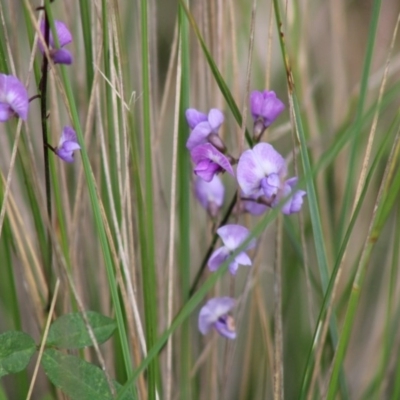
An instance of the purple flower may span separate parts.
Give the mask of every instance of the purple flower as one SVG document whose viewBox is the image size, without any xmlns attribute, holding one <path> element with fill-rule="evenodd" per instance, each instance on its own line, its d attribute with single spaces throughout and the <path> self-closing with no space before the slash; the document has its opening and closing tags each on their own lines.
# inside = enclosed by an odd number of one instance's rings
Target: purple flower
<svg viewBox="0 0 400 400">
<path fill-rule="evenodd" d="M 23 84 L 15 77 L 10 75 L 0 74 L 0 122 L 4 122 L 17 114 L 22 120 L 26 120 L 28 115 L 29 102 L 27 90 Z"/>
<path fill-rule="evenodd" d="M 222 336 L 229 339 L 236 339 L 236 333 L 234 320 L 232 316 L 227 313 L 235 306 L 235 299 L 228 297 L 217 297 L 209 300 L 200 310 L 198 323 L 199 331 L 204 335 L 208 333 L 213 328 Z"/>
<path fill-rule="evenodd" d="M 306 192 L 299 190 L 293 193 L 293 189 L 297 183 L 296 177 L 285 180 L 287 173 L 286 163 L 282 156 L 268 143 L 259 143 L 252 149 L 246 150 L 241 156 L 238 163 L 237 172 L 237 180 L 245 196 L 253 196 L 263 203 L 271 207 L 275 207 L 283 199 L 293 194 L 287 201 L 282 208 L 283 214 L 290 214 L 300 211 L 304 196 Z"/>
<path fill-rule="evenodd" d="M 69 163 L 74 162 L 73 151 L 78 150 L 81 148 L 77 141 L 76 133 L 73 128 L 67 126 L 63 129 L 59 144 L 55 150 L 55 153 L 63 160 Z"/>
<path fill-rule="evenodd" d="M 217 109 L 210 109 L 208 116 L 194 109 L 188 109 L 186 112 L 186 117 L 188 124 L 192 130 L 192 131 L 187 141 L 186 146 L 190 152 L 196 146 L 210 142 L 221 151 L 225 151 L 225 147 L 218 135 L 218 130 L 224 121 L 224 117 L 221 111 Z"/>
<path fill-rule="evenodd" d="M 253 91 L 250 95 L 250 108 L 252 116 L 254 120 L 254 137 L 258 140 L 265 129 L 269 127 L 281 113 L 285 107 L 282 101 L 277 98 L 274 91 L 266 91 L 266 90 L 262 92 L 258 91 Z"/>
<path fill-rule="evenodd" d="M 206 143 L 195 147 L 191 150 L 191 157 L 196 166 L 194 170 L 195 174 L 209 183 L 213 179 L 214 175 L 220 172 L 226 171 L 234 177 L 234 173 L 231 165 L 227 157 L 219 151 L 212 145 L 210 143 Z"/>
<path fill-rule="evenodd" d="M 55 20 L 54 22 L 59 42 L 61 49 L 55 48 L 56 45 L 51 31 L 50 29 L 49 44 L 49 49 L 50 55 L 54 63 L 65 64 L 72 64 L 73 59 L 71 53 L 67 50 L 62 48 L 66 45 L 72 42 L 72 35 L 64 23 L 60 21 Z M 40 27 L 43 38 L 45 34 L 44 29 L 45 25 L 43 19 Z M 39 40 L 39 48 L 42 53 L 44 53 L 44 47 L 43 43 Z"/>
<path fill-rule="evenodd" d="M 195 195 L 198 200 L 203 208 L 207 210 L 211 217 L 215 218 L 218 214 L 219 210 L 223 204 L 225 188 L 220 178 L 215 174 L 213 178 L 210 182 L 208 182 L 197 176 L 194 187 Z"/>
<path fill-rule="evenodd" d="M 249 230 L 241 225 L 224 225 L 218 229 L 217 233 L 220 237 L 224 245 L 215 251 L 213 253 L 208 261 L 208 266 L 211 271 L 216 271 L 247 238 L 249 234 Z M 251 266 L 252 262 L 248 255 L 243 251 L 233 259 L 229 265 L 229 270 L 234 276 L 238 269 L 239 265 Z M 255 247 L 256 241 L 252 240 L 245 250 Z"/>
</svg>

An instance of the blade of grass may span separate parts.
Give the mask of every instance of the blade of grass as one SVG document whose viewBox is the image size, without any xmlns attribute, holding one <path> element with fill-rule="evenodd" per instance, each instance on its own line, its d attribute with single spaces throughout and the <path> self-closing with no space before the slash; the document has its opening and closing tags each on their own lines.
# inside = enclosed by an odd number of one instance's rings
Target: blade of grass
<svg viewBox="0 0 400 400">
<path fill-rule="evenodd" d="M 375 42 L 381 6 L 381 0 L 374 0 L 371 12 L 371 19 L 367 43 L 367 46 L 360 87 L 360 91 L 354 123 L 354 134 L 352 138 L 349 160 L 348 172 L 346 182 L 346 186 L 344 192 L 344 196 L 341 213 L 339 221 L 339 237 L 342 238 L 345 228 L 347 212 L 352 209 L 350 203 L 355 183 L 356 165 L 359 151 L 361 130 L 363 119 L 363 115 L 367 94 L 369 77 L 370 73 Z"/>
<path fill-rule="evenodd" d="M 157 292 L 155 254 L 154 241 L 154 227 L 153 194 L 152 149 L 151 106 L 150 97 L 151 93 L 150 86 L 149 44 L 148 29 L 148 4 L 147 0 L 141 0 L 141 53 L 142 57 L 143 111 L 144 160 L 145 174 L 145 195 L 146 207 L 145 212 L 147 236 L 147 265 L 143 267 L 143 282 L 145 313 L 147 349 L 152 348 L 155 343 L 157 335 L 157 309 L 156 296 Z M 155 357 L 149 365 L 148 376 L 148 392 L 149 400 L 155 400 L 156 396 L 157 376 L 157 360 Z"/>
<path fill-rule="evenodd" d="M 178 25 L 179 23 L 179 37 L 181 49 L 181 71 L 179 123 L 178 150 L 178 197 L 180 205 L 178 211 L 180 237 L 179 240 L 179 275 L 180 279 L 182 304 L 186 304 L 190 296 L 190 286 L 191 272 L 189 266 L 191 265 L 190 232 L 191 228 L 190 207 L 191 189 L 190 185 L 191 177 L 191 165 L 189 153 L 186 148 L 186 143 L 188 135 L 188 127 L 186 122 L 185 113 L 186 109 L 190 107 L 190 82 L 191 84 L 190 68 L 189 25 L 184 13 L 183 7 L 179 5 Z M 180 353 L 180 377 L 179 381 L 181 397 L 183 399 L 192 397 L 190 381 L 190 376 L 192 352 L 192 347 L 190 343 L 190 328 L 189 321 L 183 321 L 181 328 L 181 343 L 182 347 Z M 189 4 L 189 0 L 185 0 L 185 6 Z"/>
</svg>

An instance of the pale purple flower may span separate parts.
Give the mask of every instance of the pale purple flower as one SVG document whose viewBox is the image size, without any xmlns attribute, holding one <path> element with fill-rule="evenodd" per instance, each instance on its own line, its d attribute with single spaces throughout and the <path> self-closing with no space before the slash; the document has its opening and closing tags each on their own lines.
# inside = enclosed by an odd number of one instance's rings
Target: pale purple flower
<svg viewBox="0 0 400 400">
<path fill-rule="evenodd" d="M 215 174 L 226 171 L 234 177 L 234 173 L 231 165 L 229 159 L 212 145 L 210 143 L 206 143 L 195 147 L 191 151 L 191 157 L 196 166 L 195 165 L 194 173 L 201 178 L 208 182 L 211 181 Z"/>
<path fill-rule="evenodd" d="M 69 163 L 71 163 L 74 161 L 73 152 L 81 148 L 77 140 L 76 134 L 73 128 L 67 126 L 63 129 L 59 144 L 55 150 L 55 153 L 63 160 Z"/>
<path fill-rule="evenodd" d="M 195 195 L 198 200 L 203 208 L 207 210 L 211 217 L 215 218 L 223 204 L 225 189 L 223 184 L 220 178 L 216 174 L 210 182 L 208 182 L 199 177 L 196 177 L 194 188 Z"/>
<path fill-rule="evenodd" d="M 283 214 L 290 214 L 300 211 L 304 196 L 306 192 L 299 190 L 293 193 L 293 189 L 297 183 L 296 177 L 285 180 L 287 173 L 286 163 L 282 156 L 268 143 L 259 143 L 252 149 L 246 150 L 239 159 L 237 170 L 237 180 L 245 196 L 253 196 L 263 203 L 271 207 L 275 207 L 283 199 L 291 195 L 282 208 Z"/>
<path fill-rule="evenodd" d="M 15 77 L 11 75 L 0 74 L 0 122 L 4 122 L 17 114 L 22 120 L 26 120 L 28 115 L 29 103 L 28 94 L 24 85 Z"/>
<path fill-rule="evenodd" d="M 72 35 L 64 23 L 60 21 L 55 20 L 54 22 L 59 42 L 60 48 L 55 48 L 56 45 L 51 31 L 50 29 L 49 44 L 49 49 L 50 55 L 54 63 L 65 64 L 72 64 L 73 60 L 71 53 L 67 50 L 62 48 L 66 45 L 72 42 Z M 43 38 L 45 34 L 44 29 L 45 25 L 43 19 L 40 27 Z M 44 53 L 44 47 L 43 43 L 39 39 L 39 48 L 42 53 Z"/>
<path fill-rule="evenodd" d="M 248 229 L 240 225 L 229 224 L 221 227 L 217 230 L 217 233 L 220 237 L 224 245 L 215 251 L 213 253 L 208 261 L 208 266 L 211 271 L 216 271 L 247 238 L 249 234 Z M 239 265 L 251 266 L 252 262 L 249 256 L 243 250 L 229 263 L 229 270 L 231 274 L 235 275 L 238 269 Z M 249 250 L 255 246 L 256 242 L 253 238 L 247 246 L 245 250 Z"/>
<path fill-rule="evenodd" d="M 222 336 L 229 339 L 236 339 L 236 333 L 234 319 L 229 313 L 235 305 L 235 299 L 228 297 L 217 297 L 209 300 L 201 309 L 199 314 L 198 325 L 199 330 L 204 336 L 213 328 Z"/>
<path fill-rule="evenodd" d="M 217 109 L 211 109 L 207 115 L 198 111 L 195 109 L 188 109 L 186 112 L 186 119 L 189 125 L 192 130 L 186 144 L 187 149 L 190 151 L 196 146 L 210 142 L 221 151 L 225 151 L 225 147 L 218 135 L 218 130 L 224 121 L 224 117 L 221 111 Z"/>
<path fill-rule="evenodd" d="M 265 129 L 269 127 L 281 113 L 285 107 L 282 101 L 276 97 L 275 91 L 268 91 L 266 90 L 262 92 L 258 91 L 253 91 L 250 95 L 250 109 L 252 116 L 254 120 L 254 137 L 258 140 Z"/>
</svg>

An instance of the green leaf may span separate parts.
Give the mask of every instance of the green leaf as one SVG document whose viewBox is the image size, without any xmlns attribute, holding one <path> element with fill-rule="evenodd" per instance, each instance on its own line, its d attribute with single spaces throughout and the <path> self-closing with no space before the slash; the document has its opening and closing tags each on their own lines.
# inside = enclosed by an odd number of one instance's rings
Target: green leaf
<svg viewBox="0 0 400 400">
<path fill-rule="evenodd" d="M 0 377 L 7 375 L 7 374 L 20 372 L 26 368 L 33 354 L 36 350 L 36 346 L 34 340 L 28 335 L 19 331 L 9 331 L 0 335 Z"/>
<path fill-rule="evenodd" d="M 112 400 L 113 398 L 107 379 L 104 373 L 100 368 L 77 357 L 64 354 L 54 349 L 46 349 L 43 354 L 41 362 L 46 374 L 52 383 L 73 400 Z M 121 398 L 124 400 L 132 400 L 136 398 L 130 392 Z M 120 384 L 113 382 L 117 391 L 121 388 Z"/>
<path fill-rule="evenodd" d="M 90 336 L 81 313 L 71 313 L 62 316 L 55 321 L 50 327 L 46 343 L 47 345 L 61 348 L 72 349 L 77 349 L 93 345 L 92 340 Z M 92 329 L 96 339 L 99 344 L 103 343 L 109 339 L 116 328 L 116 324 L 113 319 L 92 311 L 87 311 L 86 314 L 88 321 Z"/>
</svg>

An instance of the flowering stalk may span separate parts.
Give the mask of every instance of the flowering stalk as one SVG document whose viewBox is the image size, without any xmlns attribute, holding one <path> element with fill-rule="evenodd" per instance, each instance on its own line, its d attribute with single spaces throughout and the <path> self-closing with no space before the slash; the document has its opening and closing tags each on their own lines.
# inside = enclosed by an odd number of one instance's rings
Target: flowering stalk
<svg viewBox="0 0 400 400">
<path fill-rule="evenodd" d="M 52 218 L 51 188 L 50 177 L 49 152 L 47 122 L 47 92 L 48 70 L 49 62 L 45 51 L 43 54 L 43 59 L 41 73 L 41 79 L 39 85 L 41 104 L 40 108 L 41 110 L 42 137 L 43 143 L 44 161 L 45 183 L 46 201 L 47 215 L 50 222 Z M 48 305 L 50 305 L 51 297 L 52 297 L 51 290 L 52 262 L 52 250 L 50 233 L 48 230 L 48 249 L 47 258 L 44 264 L 46 273 L 45 273 L 48 289 Z M 44 38 L 47 49 L 48 48 L 50 36 L 50 26 L 46 10 L 44 10 Z"/>
</svg>

